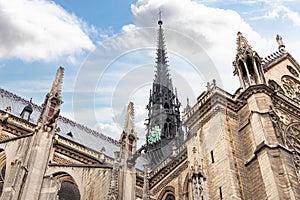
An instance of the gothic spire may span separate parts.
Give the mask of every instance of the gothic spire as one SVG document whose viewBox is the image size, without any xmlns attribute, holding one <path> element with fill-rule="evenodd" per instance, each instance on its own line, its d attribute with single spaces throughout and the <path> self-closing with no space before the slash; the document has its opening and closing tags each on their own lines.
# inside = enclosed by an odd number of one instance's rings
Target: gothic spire
<svg viewBox="0 0 300 200">
<path fill-rule="evenodd" d="M 237 35 L 238 36 L 237 39 L 237 51 L 240 52 L 245 50 L 249 50 L 252 51 L 252 48 L 248 43 L 247 39 L 243 36 L 241 32 L 238 32 Z"/>
<path fill-rule="evenodd" d="M 157 49 L 156 56 L 157 54 L 156 61 L 156 70 L 154 83 L 162 85 L 166 87 L 170 87 L 170 79 L 169 74 L 167 57 L 166 52 L 166 47 L 164 39 L 164 35 L 162 26 L 163 22 L 161 18 L 161 10 L 159 13 L 159 18 L 158 23 L 159 27 L 158 32 L 158 36 Z"/>
<path fill-rule="evenodd" d="M 180 103 L 178 100 L 176 89 L 173 91 L 172 81 L 170 77 L 166 52 L 166 47 L 164 39 L 164 35 L 162 26 L 163 22 L 161 19 L 161 13 L 160 11 L 158 23 L 158 37 L 156 57 L 155 74 L 152 90 L 150 92 L 149 104 L 147 105 L 148 113 L 148 119 L 146 119 L 147 130 L 146 137 L 146 147 L 148 154 L 150 169 L 160 162 L 166 157 L 172 153 L 172 144 L 175 143 L 177 147 L 183 142 L 184 136 L 182 129 L 182 125 L 180 117 Z"/>
</svg>

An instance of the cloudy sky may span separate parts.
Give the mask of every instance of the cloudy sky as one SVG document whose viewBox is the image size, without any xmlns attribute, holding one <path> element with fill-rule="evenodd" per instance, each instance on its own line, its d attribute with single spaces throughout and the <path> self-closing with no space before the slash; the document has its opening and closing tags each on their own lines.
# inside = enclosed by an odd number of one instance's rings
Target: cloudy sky
<svg viewBox="0 0 300 200">
<path fill-rule="evenodd" d="M 65 69 L 65 75 L 63 89 L 63 98 L 62 115 L 89 126 L 117 139 L 122 129 L 124 106 L 130 101 L 134 101 L 136 110 L 136 126 L 142 143 L 144 139 L 144 120 L 147 115 L 145 108 L 149 95 L 154 69 L 158 11 L 161 10 L 171 73 L 173 84 L 178 90 L 178 95 L 184 107 L 188 96 L 192 105 L 205 87 L 206 83 L 216 79 L 219 86 L 232 93 L 239 87 L 238 78 L 232 75 L 233 68 L 232 64 L 236 51 L 236 35 L 239 30 L 262 58 L 278 50 L 275 35 L 280 34 L 283 38 L 286 48 L 296 59 L 300 58 L 298 49 L 300 45 L 299 37 L 300 29 L 300 2 L 295 0 L 243 0 L 239 1 L 233 0 L 120 0 L 102 1 L 92 0 L 88 2 L 81 0 L 76 1 L 66 0 L 47 1 L 43 0 L 0 0 L 0 87 L 17 94 L 27 99 L 32 97 L 35 104 L 41 104 L 45 95 L 49 89 L 57 68 L 62 65 Z"/>
</svg>

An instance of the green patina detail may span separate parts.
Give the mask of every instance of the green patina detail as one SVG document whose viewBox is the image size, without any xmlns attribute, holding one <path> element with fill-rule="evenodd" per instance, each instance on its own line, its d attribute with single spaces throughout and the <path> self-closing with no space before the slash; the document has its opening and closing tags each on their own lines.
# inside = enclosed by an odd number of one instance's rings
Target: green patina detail
<svg viewBox="0 0 300 200">
<path fill-rule="evenodd" d="M 153 144 L 161 140 L 161 130 L 159 126 L 156 126 L 152 127 L 150 131 L 150 135 L 148 137 L 148 144 Z"/>
</svg>

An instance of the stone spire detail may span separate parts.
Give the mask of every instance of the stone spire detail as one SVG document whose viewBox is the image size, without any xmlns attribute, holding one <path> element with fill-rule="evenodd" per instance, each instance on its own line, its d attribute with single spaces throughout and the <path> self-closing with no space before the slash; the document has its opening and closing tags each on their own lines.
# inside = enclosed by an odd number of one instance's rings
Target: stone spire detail
<svg viewBox="0 0 300 200">
<path fill-rule="evenodd" d="M 158 32 L 158 37 L 156 57 L 156 69 L 154 81 L 156 83 L 164 86 L 168 88 L 171 88 L 172 86 L 172 82 L 170 78 L 168 66 L 168 62 L 166 52 L 166 48 L 164 35 L 162 25 L 163 23 L 161 19 L 161 15 L 160 13 L 160 18 L 158 22 L 159 27 Z"/>
<path fill-rule="evenodd" d="M 244 52 L 245 50 L 252 51 L 252 48 L 248 43 L 247 39 L 243 36 L 241 32 L 238 32 L 237 35 L 237 51 L 240 52 Z"/>
<path fill-rule="evenodd" d="M 46 96 L 46 97 L 43 104 L 42 105 L 42 110 L 41 114 L 39 118 L 39 124 L 41 125 L 45 125 L 45 124 L 53 128 L 54 127 L 53 125 L 56 121 L 59 115 L 60 111 L 60 105 L 63 103 L 61 95 L 63 79 L 64 75 L 64 69 L 63 67 L 59 67 L 59 69 L 58 69 L 50 91 Z"/>
</svg>

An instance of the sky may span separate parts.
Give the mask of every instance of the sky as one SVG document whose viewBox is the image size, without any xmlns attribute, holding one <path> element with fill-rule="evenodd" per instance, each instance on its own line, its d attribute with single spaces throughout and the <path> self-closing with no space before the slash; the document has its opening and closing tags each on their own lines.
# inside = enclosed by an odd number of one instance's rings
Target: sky
<svg viewBox="0 0 300 200">
<path fill-rule="evenodd" d="M 121 133 L 124 122 L 124 112 L 129 101 L 133 101 L 135 105 L 135 124 L 140 140 L 140 144 L 145 141 L 145 128 L 144 124 L 147 113 L 146 107 L 153 78 L 155 61 L 155 51 L 157 40 L 157 23 L 159 10 L 161 10 L 171 76 L 183 108 L 186 104 L 186 98 L 189 97 L 191 106 L 195 103 L 197 98 L 206 88 L 206 84 L 216 78 L 218 86 L 233 94 L 239 87 L 238 78 L 233 76 L 233 63 L 236 52 L 236 33 L 241 31 L 252 47 L 263 58 L 276 51 L 278 47 L 275 38 L 277 33 L 281 35 L 287 51 L 297 60 L 300 56 L 298 49 L 300 45 L 299 37 L 300 29 L 300 2 L 295 0 L 229 0 L 225 1 L 217 0 L 119 0 L 101 1 L 95 0 L 85 1 L 57 0 L 53 1 L 39 0 L 0 0 L 0 87 L 10 91 L 26 99 L 33 98 L 33 102 L 40 106 L 51 86 L 52 81 L 59 66 L 63 66 L 65 70 L 64 82 L 62 95 L 64 102 L 61 109 L 62 115 L 118 139 Z"/>
</svg>

